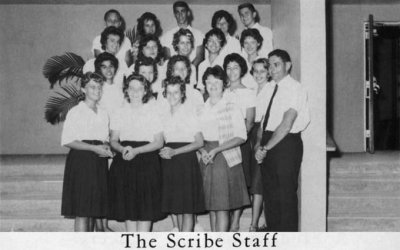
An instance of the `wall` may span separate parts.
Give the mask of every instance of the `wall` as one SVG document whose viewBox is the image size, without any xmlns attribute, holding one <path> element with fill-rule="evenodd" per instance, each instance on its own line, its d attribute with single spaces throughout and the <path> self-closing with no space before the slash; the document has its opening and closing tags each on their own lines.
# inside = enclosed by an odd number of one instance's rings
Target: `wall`
<svg viewBox="0 0 400 250">
<path fill-rule="evenodd" d="M 42 68 L 45 62 L 49 57 L 62 54 L 68 50 L 81 56 L 86 60 L 92 56 L 90 52 L 92 39 L 101 32 L 104 26 L 103 21 L 103 15 L 110 8 L 118 9 L 126 19 L 127 27 L 131 27 L 136 24 L 136 20 L 144 11 L 150 11 L 157 15 L 161 21 L 164 31 L 172 28 L 176 23 L 173 16 L 171 4 L 159 5 L 23 5 L 1 5 L 0 12 L 0 42 L 2 57 L 0 64 L 0 154 L 28 154 L 63 153 L 67 151 L 60 146 L 61 125 L 53 126 L 44 121 L 44 103 L 51 92 L 47 81 L 42 74 Z M 233 14 L 238 24 L 238 30 L 243 29 L 237 13 L 237 5 L 228 5 L 191 5 L 195 17 L 193 25 L 204 32 L 208 31 L 211 26 L 211 16 L 217 9 L 225 9 Z M 270 27 L 270 5 L 256 5 L 261 15 L 261 24 Z"/>
<path fill-rule="evenodd" d="M 328 93 L 332 96 L 333 103 L 331 117 L 333 123 L 332 130 L 333 137 L 338 146 L 339 150 L 343 152 L 363 152 L 364 138 L 363 132 L 364 124 L 363 91 L 364 77 L 364 53 L 363 22 L 368 20 L 368 14 L 373 14 L 376 21 L 400 21 L 400 4 L 384 5 L 375 4 L 373 5 L 342 5 L 334 4 L 331 8 L 331 22 L 332 51 L 331 51 L 332 79 L 328 79 L 331 85 L 332 93 Z"/>
</svg>

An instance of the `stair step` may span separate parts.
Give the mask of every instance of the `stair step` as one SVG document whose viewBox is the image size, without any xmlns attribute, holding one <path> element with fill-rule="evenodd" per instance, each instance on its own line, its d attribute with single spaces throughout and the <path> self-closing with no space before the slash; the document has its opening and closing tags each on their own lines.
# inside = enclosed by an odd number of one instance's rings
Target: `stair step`
<svg viewBox="0 0 400 250">
<path fill-rule="evenodd" d="M 390 232 L 400 232 L 400 217 L 393 217 L 389 218 L 385 217 L 334 217 L 329 216 L 327 222 L 327 227 L 329 232 Z"/>
<path fill-rule="evenodd" d="M 1 218 L 0 228 L 0 232 L 9 232 L 13 231 L 18 232 L 72 232 L 74 228 L 74 219 L 68 219 L 64 218 L 61 216 L 57 216 L 59 217 L 53 219 L 45 218 L 18 219 L 10 218 L 5 219 Z M 168 217 L 163 220 L 157 222 L 153 224 L 153 232 L 167 232 L 171 230 L 172 226 L 171 219 Z M 209 214 L 198 215 L 198 221 L 200 225 L 204 228 L 204 231 L 210 231 L 209 218 Z M 125 226 L 123 222 L 109 221 L 109 226 L 116 232 L 125 232 Z M 242 216 L 240 223 L 240 231 L 247 232 L 251 221 L 251 217 L 247 216 Z M 261 226 L 261 220 L 260 223 Z"/>
<path fill-rule="evenodd" d="M 345 216 L 367 216 L 371 215 L 380 216 L 400 216 L 400 197 L 368 196 L 359 197 L 355 196 L 331 196 L 328 198 L 329 202 L 329 207 L 328 216 L 338 216 L 340 215 Z"/>
<path fill-rule="evenodd" d="M 37 177 L 26 177 L 10 178 L 6 181 L 0 179 L 0 196 L 2 200 L 7 199 L 7 200 L 14 199 L 25 199 L 29 200 L 36 199 L 49 199 L 45 197 L 56 197 L 61 198 L 63 181 L 62 176 L 49 176 L 41 177 L 35 176 Z"/>
<path fill-rule="evenodd" d="M 66 155 L 0 155 L 0 175 L 2 179 L 6 177 L 25 176 L 60 175 L 63 175 L 64 171 Z"/>
<path fill-rule="evenodd" d="M 329 180 L 329 195 L 348 194 L 383 194 L 386 196 L 400 196 L 400 178 L 387 178 L 383 179 L 373 178 L 342 178 L 336 177 Z"/>
<path fill-rule="evenodd" d="M 378 177 L 382 176 L 393 177 L 400 177 L 400 151 L 379 151 L 374 154 L 364 153 L 348 153 L 344 154 L 339 158 L 331 158 L 330 163 L 330 177 Z"/>
</svg>

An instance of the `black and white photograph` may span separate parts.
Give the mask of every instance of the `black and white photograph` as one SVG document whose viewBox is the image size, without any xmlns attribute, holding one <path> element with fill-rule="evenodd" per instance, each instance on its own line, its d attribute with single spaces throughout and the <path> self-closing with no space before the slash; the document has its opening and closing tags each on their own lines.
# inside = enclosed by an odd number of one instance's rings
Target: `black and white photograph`
<svg viewBox="0 0 400 250">
<path fill-rule="evenodd" d="M 254 249 L 283 246 L 297 235 L 285 233 L 302 232 L 303 241 L 312 233 L 323 243 L 324 237 L 374 232 L 386 237 L 400 231 L 400 0 L 60 0 L 0 0 L 1 49 L 0 78 L 0 232 L 14 243 L 18 232 L 40 233 L 55 232 L 103 232 L 118 239 L 118 248 L 169 248 Z M 344 241 L 344 249 L 382 249 L 383 245 L 369 246 L 370 236 L 361 234 L 357 247 Z M 395 247 L 382 238 L 387 247 Z"/>
</svg>

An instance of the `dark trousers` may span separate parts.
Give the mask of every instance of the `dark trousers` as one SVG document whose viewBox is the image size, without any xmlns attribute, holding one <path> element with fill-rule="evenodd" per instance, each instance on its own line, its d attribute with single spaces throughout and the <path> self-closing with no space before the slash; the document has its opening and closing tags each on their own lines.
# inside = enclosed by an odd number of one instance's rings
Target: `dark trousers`
<svg viewBox="0 0 400 250">
<path fill-rule="evenodd" d="M 303 154 L 303 145 L 300 134 L 289 134 L 273 148 L 269 150 L 262 164 L 261 169 L 263 188 L 264 209 L 268 231 L 281 231 L 294 232 L 298 231 L 298 200 L 297 193 L 299 172 Z M 273 131 L 264 132 L 261 145 L 265 145 L 267 141 L 271 138 Z"/>
</svg>

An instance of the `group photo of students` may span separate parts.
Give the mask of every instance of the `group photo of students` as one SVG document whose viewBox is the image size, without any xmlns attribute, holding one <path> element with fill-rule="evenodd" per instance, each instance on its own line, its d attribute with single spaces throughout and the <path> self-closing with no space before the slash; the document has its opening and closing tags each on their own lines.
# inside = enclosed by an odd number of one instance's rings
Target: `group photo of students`
<svg viewBox="0 0 400 250">
<path fill-rule="evenodd" d="M 260 16 L 253 4 L 244 3 L 237 6 L 238 21 L 226 10 L 216 10 L 212 15 L 209 31 L 204 34 L 190 24 L 195 14 L 185 1 L 176 1 L 169 10 L 176 19 L 176 27 L 165 31 L 159 19 L 150 9 L 138 17 L 134 32 L 126 29 L 124 18 L 117 9 L 110 9 L 104 13 L 104 30 L 93 39 L 91 50 L 93 57 L 85 62 L 80 86 L 85 98 L 67 112 L 61 135 L 61 145 L 70 149 L 66 161 L 63 183 L 61 215 L 74 219 L 74 231 L 113 231 L 108 220 L 124 222 L 126 232 L 151 232 L 153 223 L 168 218 L 171 224 L 170 231 L 188 232 L 203 231 L 197 216 L 209 214 L 210 229 L 214 232 L 298 231 L 299 222 L 297 189 L 299 173 L 303 155 L 302 133 L 310 122 L 306 89 L 289 74 L 294 66 L 287 49 L 274 46 L 272 30 L 260 24 Z M 246 228 L 239 228 L 243 210 L 251 207 L 251 224 Z M 240 32 L 235 32 L 237 21 L 246 27 Z M 261 216 L 265 217 L 265 224 L 260 223 Z"/>
</svg>

